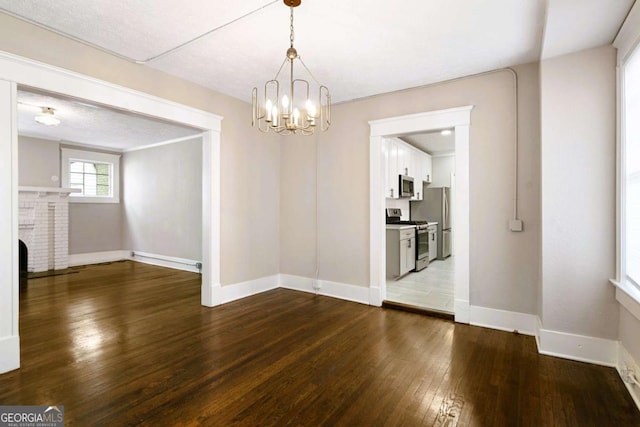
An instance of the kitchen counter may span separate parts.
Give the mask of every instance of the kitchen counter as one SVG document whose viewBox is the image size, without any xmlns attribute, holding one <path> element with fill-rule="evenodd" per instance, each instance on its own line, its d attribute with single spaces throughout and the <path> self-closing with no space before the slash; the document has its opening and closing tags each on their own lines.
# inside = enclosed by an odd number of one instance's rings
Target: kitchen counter
<svg viewBox="0 0 640 427">
<path fill-rule="evenodd" d="M 399 224 L 386 224 L 386 229 L 391 230 L 396 230 L 411 229 L 415 229 L 416 227 L 415 225 Z"/>
</svg>

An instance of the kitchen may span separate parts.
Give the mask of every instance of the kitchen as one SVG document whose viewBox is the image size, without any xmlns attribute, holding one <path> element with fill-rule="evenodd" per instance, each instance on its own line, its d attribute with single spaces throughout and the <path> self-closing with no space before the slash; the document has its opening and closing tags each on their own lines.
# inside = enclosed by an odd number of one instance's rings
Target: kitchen
<svg viewBox="0 0 640 427">
<path fill-rule="evenodd" d="M 386 171 L 386 246 L 387 294 L 385 302 L 392 307 L 419 309 L 441 314 L 452 315 L 454 310 L 454 280 L 455 266 L 452 254 L 453 206 L 455 186 L 455 170 L 454 133 L 450 128 L 433 132 L 385 139 Z"/>
</svg>

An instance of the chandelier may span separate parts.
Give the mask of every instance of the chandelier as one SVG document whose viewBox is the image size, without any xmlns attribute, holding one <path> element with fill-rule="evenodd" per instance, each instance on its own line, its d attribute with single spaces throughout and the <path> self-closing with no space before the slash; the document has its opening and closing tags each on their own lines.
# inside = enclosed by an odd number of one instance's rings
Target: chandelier
<svg viewBox="0 0 640 427">
<path fill-rule="evenodd" d="M 283 0 L 284 4 L 290 8 L 290 46 L 286 53 L 286 57 L 273 79 L 266 82 L 264 86 L 264 98 L 261 104 L 257 88 L 254 86 L 252 94 L 252 126 L 256 127 L 263 132 L 274 131 L 283 135 L 297 134 L 312 135 L 317 128 L 324 132 L 330 127 L 330 94 L 328 88 L 317 81 L 300 57 L 294 47 L 294 8 L 301 4 L 301 0 Z M 312 88 L 308 80 L 299 77 L 294 72 L 294 63 L 297 59 L 308 75 L 312 79 L 316 86 Z M 281 77 L 281 73 L 288 63 L 289 77 Z"/>
</svg>

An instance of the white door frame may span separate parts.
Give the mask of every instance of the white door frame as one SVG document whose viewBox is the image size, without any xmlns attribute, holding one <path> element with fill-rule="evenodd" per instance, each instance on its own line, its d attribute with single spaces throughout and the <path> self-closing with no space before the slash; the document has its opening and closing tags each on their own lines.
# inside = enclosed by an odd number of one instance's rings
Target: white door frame
<svg viewBox="0 0 640 427">
<path fill-rule="evenodd" d="M 222 117 L 217 115 L 87 76 L 4 52 L 0 52 L 0 233 L 3 237 L 0 243 L 0 373 L 19 368 L 18 298 L 19 294 L 18 259 L 18 213 L 17 86 L 22 85 L 92 101 L 101 104 L 202 129 L 203 133 L 203 150 L 202 283 L 201 303 L 209 307 L 221 302 L 220 271 L 220 137 Z"/>
<path fill-rule="evenodd" d="M 385 173 L 386 165 L 383 139 L 410 133 L 426 132 L 447 128 L 455 128 L 455 164 L 456 176 L 455 209 L 454 222 L 456 229 L 453 233 L 456 251 L 455 286 L 455 303 L 454 310 L 456 322 L 469 323 L 469 142 L 469 132 L 471 112 L 473 105 L 370 121 L 370 286 L 370 304 L 380 306 L 386 297 L 386 259 L 385 218 L 384 214 L 385 204 Z"/>
</svg>

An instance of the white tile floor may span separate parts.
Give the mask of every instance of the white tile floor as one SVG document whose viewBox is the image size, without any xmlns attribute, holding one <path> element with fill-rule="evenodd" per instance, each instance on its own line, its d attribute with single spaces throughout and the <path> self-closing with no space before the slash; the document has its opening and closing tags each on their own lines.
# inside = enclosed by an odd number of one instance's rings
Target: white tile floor
<svg viewBox="0 0 640 427">
<path fill-rule="evenodd" d="M 454 258 L 451 256 L 444 260 L 435 260 L 430 262 L 428 267 L 419 272 L 412 272 L 396 281 L 387 280 L 387 300 L 410 305 L 453 313 L 454 311 Z"/>
</svg>

